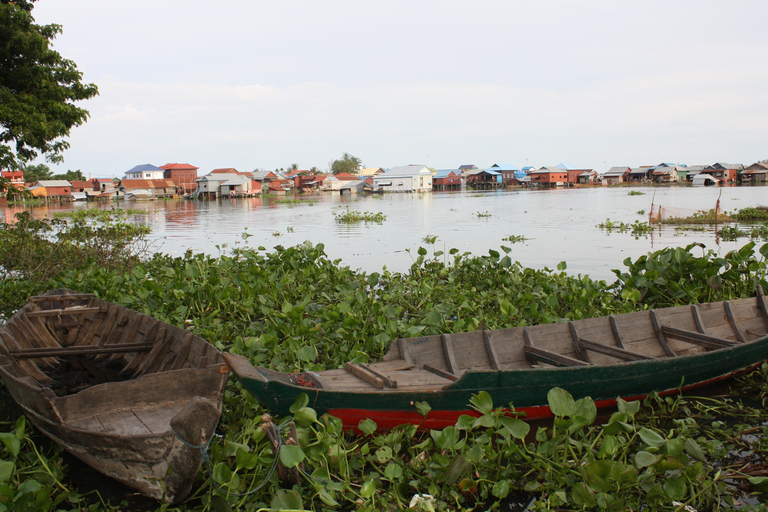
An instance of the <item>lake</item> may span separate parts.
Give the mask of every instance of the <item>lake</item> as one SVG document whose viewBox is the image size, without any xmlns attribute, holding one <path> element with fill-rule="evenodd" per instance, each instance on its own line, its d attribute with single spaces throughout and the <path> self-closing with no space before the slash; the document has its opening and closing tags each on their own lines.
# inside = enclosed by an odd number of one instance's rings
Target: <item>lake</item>
<svg viewBox="0 0 768 512">
<path fill-rule="evenodd" d="M 156 250 L 172 254 L 182 254 L 188 250 L 216 255 L 233 247 L 264 247 L 271 250 L 277 245 L 290 246 L 304 242 L 323 243 L 330 259 L 341 259 L 343 264 L 369 272 L 387 270 L 405 272 L 416 258 L 418 247 L 447 252 L 452 248 L 478 255 L 506 246 L 511 248 L 511 257 L 528 267 L 554 269 L 560 261 L 566 261 L 569 274 L 589 274 L 592 278 L 615 280 L 611 269 L 623 269 L 623 259 L 636 258 L 650 251 L 697 242 L 721 254 L 744 245 L 749 239 L 727 242 L 719 240 L 712 226 L 704 231 L 680 231 L 667 224 L 637 239 L 629 233 L 608 233 L 596 226 L 608 219 L 615 222 L 647 221 L 651 205 L 662 206 L 681 216 L 714 208 L 719 197 L 721 211 L 731 211 L 768 203 L 765 187 L 597 187 L 586 188 L 541 190 L 432 192 L 424 194 L 399 194 L 344 196 L 328 193 L 298 196 L 233 199 L 210 201 L 179 200 L 103 204 L 102 208 L 118 207 L 147 210 L 147 215 L 133 216 L 151 227 Z M 387 219 L 381 223 L 342 224 L 333 216 L 347 209 L 384 214 Z M 55 211 L 93 206 L 92 202 L 64 205 L 36 206 L 31 209 L 35 217 L 50 216 Z M 9 207 L 0 211 L 0 220 L 13 217 L 22 207 Z M 513 243 L 503 240 L 511 235 L 528 238 L 523 242 Z M 425 237 L 437 237 L 433 246 L 425 242 Z M 301 199 L 298 203 L 280 202 L 290 198 Z"/>
</svg>

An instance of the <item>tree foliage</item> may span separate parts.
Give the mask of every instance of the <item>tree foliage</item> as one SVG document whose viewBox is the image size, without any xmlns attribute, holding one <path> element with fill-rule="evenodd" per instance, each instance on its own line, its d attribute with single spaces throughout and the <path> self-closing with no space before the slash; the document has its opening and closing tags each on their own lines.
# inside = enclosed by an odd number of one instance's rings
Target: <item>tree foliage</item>
<svg viewBox="0 0 768 512">
<path fill-rule="evenodd" d="M 331 170 L 334 175 L 341 173 L 346 173 L 355 174 L 358 167 L 362 165 L 361 159 L 345 152 L 340 159 L 334 160 L 331 165 Z"/>
<path fill-rule="evenodd" d="M 0 168 L 14 168 L 39 156 L 44 156 L 49 162 L 61 162 L 63 152 L 70 146 L 65 139 L 73 126 L 79 126 L 85 122 L 89 114 L 87 110 L 77 107 L 74 102 L 91 98 L 99 93 L 95 84 L 82 83 L 82 75 L 73 61 L 66 59 L 51 48 L 51 42 L 61 31 L 60 25 L 37 25 L 31 13 L 34 2 L 26 0 L 0 0 Z"/>
<path fill-rule="evenodd" d="M 49 180 L 53 179 L 53 173 L 47 165 L 40 163 L 42 164 L 30 165 L 25 165 L 23 168 L 24 180 L 28 183 L 33 183 L 42 180 Z"/>
</svg>

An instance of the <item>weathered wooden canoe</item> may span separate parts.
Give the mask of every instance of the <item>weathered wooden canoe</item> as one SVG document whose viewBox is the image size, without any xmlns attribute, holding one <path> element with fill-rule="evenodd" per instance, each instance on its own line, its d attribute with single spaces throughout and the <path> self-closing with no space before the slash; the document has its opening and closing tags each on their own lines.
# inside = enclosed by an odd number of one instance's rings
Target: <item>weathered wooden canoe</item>
<svg viewBox="0 0 768 512">
<path fill-rule="evenodd" d="M 204 445 L 213 434 L 221 413 L 222 398 L 229 371 L 220 352 L 203 339 L 147 316 L 98 299 L 90 294 L 79 294 L 66 290 L 55 290 L 33 298 L 0 329 L 0 374 L 8 390 L 32 423 L 52 439 L 90 466 L 152 498 L 177 503 L 187 496 L 200 468 L 201 451 L 193 446 Z"/>
<path fill-rule="evenodd" d="M 469 398 L 482 390 L 489 392 L 497 406 L 513 403 L 516 410 L 526 411 L 528 419 L 550 417 L 546 394 L 552 387 L 563 387 L 576 398 L 592 397 L 600 408 L 614 405 L 617 397 L 628 399 L 642 397 L 653 391 L 667 393 L 712 383 L 768 359 L 768 306 L 762 292 L 755 298 L 670 308 L 536 326 L 440 335 L 395 340 L 381 362 L 366 364 L 347 363 L 346 368 L 290 375 L 253 367 L 245 357 L 224 353 L 225 358 L 244 386 L 272 411 L 285 416 L 299 393 L 307 393 L 311 408 L 340 417 L 346 427 L 355 428 L 364 417 L 374 419 L 380 428 L 423 421 L 413 404 L 423 400 L 432 407 L 423 427 L 438 428 L 454 424 L 460 415 L 469 413 Z"/>
</svg>

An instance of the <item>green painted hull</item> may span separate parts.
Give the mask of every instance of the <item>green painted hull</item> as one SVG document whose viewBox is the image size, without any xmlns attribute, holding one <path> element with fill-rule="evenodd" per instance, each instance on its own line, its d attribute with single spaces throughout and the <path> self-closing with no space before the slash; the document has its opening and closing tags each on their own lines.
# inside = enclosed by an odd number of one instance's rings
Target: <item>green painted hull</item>
<svg viewBox="0 0 768 512">
<path fill-rule="evenodd" d="M 280 378 L 281 374 L 262 368 L 254 369 L 250 376 L 238 370 L 237 365 L 230 364 L 246 389 L 257 397 L 264 406 L 278 415 L 288 415 L 290 407 L 301 392 L 309 396 L 309 405 L 320 414 L 329 413 L 342 418 L 346 427 L 355 428 L 361 418 L 372 417 L 382 427 L 389 427 L 408 422 L 420 422 L 414 402 L 427 402 L 432 409 L 425 425 L 435 428 L 452 424 L 459 415 L 470 413 L 469 399 L 480 391 L 490 392 L 496 406 L 513 404 L 515 410 L 523 410 L 532 418 L 548 416 L 547 393 L 551 388 L 560 387 L 571 393 L 575 398 L 590 397 L 600 406 L 613 405 L 617 397 L 626 398 L 642 397 L 652 392 L 663 393 L 705 385 L 723 379 L 768 359 L 768 335 L 751 342 L 693 355 L 654 359 L 616 364 L 574 367 L 468 371 L 459 379 L 446 387 L 427 392 L 412 392 L 393 390 L 373 390 L 362 392 L 338 391 L 305 387 L 291 384 Z M 232 355 L 226 355 L 229 362 Z"/>
</svg>

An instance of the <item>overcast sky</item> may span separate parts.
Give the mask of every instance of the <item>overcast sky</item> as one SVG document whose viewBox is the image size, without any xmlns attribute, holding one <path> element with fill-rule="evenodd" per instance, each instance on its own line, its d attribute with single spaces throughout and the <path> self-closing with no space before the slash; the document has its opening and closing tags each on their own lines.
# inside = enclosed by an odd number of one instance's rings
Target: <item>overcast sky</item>
<svg viewBox="0 0 768 512">
<path fill-rule="evenodd" d="M 99 86 L 100 97 L 80 104 L 92 112 L 88 123 L 71 131 L 71 148 L 56 172 L 79 169 L 89 176 L 119 176 L 135 165 L 189 162 L 203 174 L 218 167 L 273 169 L 296 163 L 304 170 L 314 166 L 324 169 L 345 151 L 359 157 L 368 168 L 418 163 L 441 169 L 470 163 L 484 168 L 496 163 L 541 166 L 566 162 L 603 171 L 614 165 L 640 166 L 667 162 L 694 164 L 722 162 L 751 164 L 768 156 L 768 2 L 760 0 L 620 1 L 418 1 L 260 1 L 134 0 L 130 2 L 38 0 L 33 13 L 38 24 L 57 23 L 64 27 L 53 48 L 76 62 L 85 79 Z"/>
</svg>

